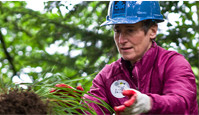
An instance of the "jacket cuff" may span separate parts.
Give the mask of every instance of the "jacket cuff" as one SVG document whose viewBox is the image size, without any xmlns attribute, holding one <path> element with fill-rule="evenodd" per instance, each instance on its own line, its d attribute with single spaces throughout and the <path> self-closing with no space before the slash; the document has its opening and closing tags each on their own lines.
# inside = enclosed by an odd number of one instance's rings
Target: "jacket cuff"
<svg viewBox="0 0 199 115">
<path fill-rule="evenodd" d="M 151 107 L 150 110 L 146 113 L 155 113 L 155 107 L 156 109 L 155 105 L 156 107 L 155 102 L 153 95 L 152 97 L 151 94 L 145 94 L 148 95 L 150 98 L 151 103 Z"/>
</svg>

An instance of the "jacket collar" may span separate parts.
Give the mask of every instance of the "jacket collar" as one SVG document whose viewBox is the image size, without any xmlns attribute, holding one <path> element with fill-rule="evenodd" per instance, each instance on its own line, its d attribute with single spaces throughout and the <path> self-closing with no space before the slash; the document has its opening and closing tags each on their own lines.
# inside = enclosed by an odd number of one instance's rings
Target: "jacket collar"
<svg viewBox="0 0 199 115">
<path fill-rule="evenodd" d="M 140 73 L 141 70 L 143 74 L 144 73 L 147 73 L 152 67 L 154 63 L 157 56 L 157 48 L 158 50 L 157 46 L 158 47 L 156 43 L 157 42 L 153 42 L 152 46 L 151 47 L 144 55 L 144 56 L 133 65 L 130 64 L 130 61 L 124 60 L 123 58 L 119 59 L 121 60 L 121 63 L 120 63 L 123 68 L 125 68 L 130 71 L 135 67 L 138 69 L 138 73 Z"/>
</svg>

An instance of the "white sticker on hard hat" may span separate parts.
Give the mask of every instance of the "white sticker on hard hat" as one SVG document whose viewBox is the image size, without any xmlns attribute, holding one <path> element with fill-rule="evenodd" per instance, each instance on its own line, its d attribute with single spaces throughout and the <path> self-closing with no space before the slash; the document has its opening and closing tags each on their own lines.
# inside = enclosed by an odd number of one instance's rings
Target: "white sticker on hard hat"
<svg viewBox="0 0 199 115">
<path fill-rule="evenodd" d="M 117 98 L 121 98 L 125 97 L 122 93 L 123 90 L 125 89 L 129 89 L 130 87 L 127 81 L 123 80 L 116 80 L 118 81 L 114 81 L 111 86 L 110 89 L 113 96 Z"/>
<path fill-rule="evenodd" d="M 135 3 L 141 5 L 142 1 L 138 1 Z"/>
</svg>

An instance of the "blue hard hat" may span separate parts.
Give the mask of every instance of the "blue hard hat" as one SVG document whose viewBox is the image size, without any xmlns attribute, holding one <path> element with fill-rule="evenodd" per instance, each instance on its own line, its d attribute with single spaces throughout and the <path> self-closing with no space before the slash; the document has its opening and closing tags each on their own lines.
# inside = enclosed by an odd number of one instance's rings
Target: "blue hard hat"
<svg viewBox="0 0 199 115">
<path fill-rule="evenodd" d="M 103 26 L 106 25 L 123 24 L 133 24 L 139 22 L 143 20 L 146 20 L 151 19 L 156 21 L 157 22 L 163 22 L 164 20 L 162 14 L 160 13 L 160 9 L 159 2 L 157 1 L 111 1 L 109 4 L 108 14 L 106 18 L 106 21 L 99 26 Z"/>
</svg>

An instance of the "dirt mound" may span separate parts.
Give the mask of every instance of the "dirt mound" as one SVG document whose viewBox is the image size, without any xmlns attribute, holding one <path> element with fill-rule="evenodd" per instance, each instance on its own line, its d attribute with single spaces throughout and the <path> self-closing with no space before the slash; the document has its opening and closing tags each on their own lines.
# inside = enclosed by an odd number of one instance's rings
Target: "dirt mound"
<svg viewBox="0 0 199 115">
<path fill-rule="evenodd" d="M 9 93 L 5 94 L 1 94 L 0 97 L 0 114 L 47 114 L 47 110 L 48 108 L 47 103 L 44 103 L 38 95 L 33 92 L 28 91 L 14 90 L 13 91 L 9 91 Z"/>
</svg>

